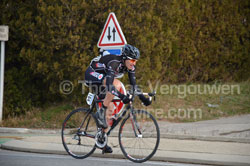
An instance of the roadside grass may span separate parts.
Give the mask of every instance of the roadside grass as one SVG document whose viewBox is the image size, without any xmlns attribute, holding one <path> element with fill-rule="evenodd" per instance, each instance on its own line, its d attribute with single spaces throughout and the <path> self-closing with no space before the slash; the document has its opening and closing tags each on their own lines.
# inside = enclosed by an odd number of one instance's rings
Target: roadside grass
<svg viewBox="0 0 250 166">
<path fill-rule="evenodd" d="M 173 88 L 171 93 L 166 94 L 162 94 L 158 87 L 158 99 L 156 103 L 148 108 L 153 115 L 159 120 L 166 120 L 172 122 L 192 122 L 196 121 L 205 120 L 217 119 L 221 117 L 225 117 L 250 113 L 250 80 L 245 82 L 237 83 L 225 83 L 203 84 L 185 84 L 187 93 L 184 95 L 184 91 L 177 88 Z M 189 86 L 190 90 L 187 90 Z M 196 94 L 195 92 L 196 87 Z"/>
<path fill-rule="evenodd" d="M 5 127 L 32 128 L 50 128 L 52 129 L 61 128 L 63 121 L 66 117 L 74 108 L 72 105 L 68 104 L 59 104 L 61 105 L 51 106 L 49 107 L 44 109 L 38 108 L 36 108 L 28 112 L 24 115 L 22 115 L 18 117 L 11 117 L 3 120 L 3 121 L 0 125 L 0 126 Z"/>
<path fill-rule="evenodd" d="M 192 122 L 204 120 L 219 119 L 217 118 L 246 114 L 250 114 L 250 79 L 249 81 L 238 83 L 224 83 L 202 84 L 184 84 L 186 88 L 186 93 L 185 95 L 183 85 L 176 85 L 172 86 L 172 90 L 167 92 L 165 88 L 164 94 L 160 86 L 156 88 L 157 92 L 156 100 L 151 106 L 147 107 L 143 106 L 139 100 L 137 99 L 134 105 L 135 108 L 147 110 L 154 115 L 157 120 L 173 122 Z M 47 107 L 43 109 L 39 108 L 36 108 L 19 117 L 11 117 L 4 119 L 0 126 L 9 127 L 43 128 L 60 129 L 63 121 L 70 112 L 78 107 L 70 103 L 64 103 Z M 193 93 L 195 88 L 200 88 L 200 92 Z M 142 88 L 148 92 L 152 90 L 149 88 Z M 210 90 L 203 91 L 210 86 Z M 169 89 L 172 85 L 168 85 Z M 211 90 L 212 86 L 214 91 Z"/>
</svg>

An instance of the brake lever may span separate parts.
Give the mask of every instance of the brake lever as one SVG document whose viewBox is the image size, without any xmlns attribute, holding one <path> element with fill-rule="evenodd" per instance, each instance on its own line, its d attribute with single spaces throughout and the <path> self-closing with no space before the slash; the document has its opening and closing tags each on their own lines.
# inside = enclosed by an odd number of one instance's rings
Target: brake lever
<svg viewBox="0 0 250 166">
<path fill-rule="evenodd" d="M 150 97 L 150 99 L 151 101 L 153 96 L 155 102 L 156 98 L 156 91 L 152 91 L 154 92 L 148 94 Z"/>
<path fill-rule="evenodd" d="M 148 95 L 152 97 L 156 95 L 156 91 L 151 92 L 153 93 L 148 93 Z"/>
</svg>

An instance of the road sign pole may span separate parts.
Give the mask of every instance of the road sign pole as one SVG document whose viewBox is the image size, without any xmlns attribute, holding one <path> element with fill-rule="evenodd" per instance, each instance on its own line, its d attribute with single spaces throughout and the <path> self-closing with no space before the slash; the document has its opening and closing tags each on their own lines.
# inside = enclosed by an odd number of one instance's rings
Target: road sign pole
<svg viewBox="0 0 250 166">
<path fill-rule="evenodd" d="M 0 71 L 1 69 L 0 74 L 0 122 L 2 122 L 3 112 L 3 98 L 4 82 L 4 63 L 5 59 L 4 61 L 5 57 L 4 59 L 5 55 L 5 42 L 3 41 L 1 41 L 1 62 Z"/>
<path fill-rule="evenodd" d="M 3 112 L 3 99 L 4 91 L 3 93 L 4 89 L 4 72 L 5 56 L 5 41 L 8 41 L 9 35 L 8 36 L 9 31 L 9 27 L 5 25 L 0 25 L 0 35 L 1 47 L 0 68 L 0 122 L 2 122 Z"/>
</svg>

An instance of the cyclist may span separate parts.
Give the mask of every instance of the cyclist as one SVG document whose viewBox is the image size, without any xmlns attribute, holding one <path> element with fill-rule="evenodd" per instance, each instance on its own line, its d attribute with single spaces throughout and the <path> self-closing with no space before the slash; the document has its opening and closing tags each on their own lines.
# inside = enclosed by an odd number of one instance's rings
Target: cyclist
<svg viewBox="0 0 250 166">
<path fill-rule="evenodd" d="M 107 129 L 108 125 L 107 124 L 106 113 L 107 107 L 113 107 L 112 102 L 111 102 L 115 96 L 119 97 L 125 105 L 130 102 L 129 97 L 119 92 L 119 90 L 121 87 L 121 82 L 116 78 L 120 78 L 127 72 L 132 89 L 139 91 L 139 90 L 136 84 L 135 69 L 136 71 L 135 65 L 140 56 L 140 53 L 138 49 L 132 45 L 126 44 L 122 49 L 122 55 L 115 55 L 111 54 L 107 51 L 103 50 L 101 51 L 99 56 L 93 59 L 90 64 L 85 73 L 85 80 L 86 84 L 90 86 L 95 85 L 105 85 L 106 90 L 106 94 L 101 108 L 97 111 L 96 116 L 98 123 L 99 127 Z M 152 104 L 150 100 L 141 94 L 139 97 L 145 106 Z M 107 145 L 106 150 L 107 153 L 112 153 L 112 149 Z"/>
</svg>

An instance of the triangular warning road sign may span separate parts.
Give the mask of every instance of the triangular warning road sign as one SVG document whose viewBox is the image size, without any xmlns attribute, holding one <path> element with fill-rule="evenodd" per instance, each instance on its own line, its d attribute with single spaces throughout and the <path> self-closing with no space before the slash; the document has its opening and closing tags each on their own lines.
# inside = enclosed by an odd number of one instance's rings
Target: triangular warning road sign
<svg viewBox="0 0 250 166">
<path fill-rule="evenodd" d="M 106 21 L 104 28 L 100 37 L 97 45 L 99 48 L 104 47 L 121 47 L 128 43 L 127 42 L 122 31 L 114 13 L 112 13 L 114 12 L 110 13 Z"/>
</svg>

